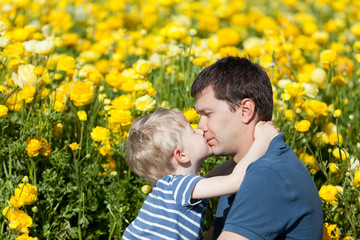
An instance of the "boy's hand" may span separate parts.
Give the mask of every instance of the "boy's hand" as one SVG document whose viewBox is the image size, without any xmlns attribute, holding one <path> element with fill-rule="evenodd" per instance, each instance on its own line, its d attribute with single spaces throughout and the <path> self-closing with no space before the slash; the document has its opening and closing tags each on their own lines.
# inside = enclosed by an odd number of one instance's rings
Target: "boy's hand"
<svg viewBox="0 0 360 240">
<path fill-rule="evenodd" d="M 278 128 L 270 121 L 264 122 L 266 121 L 261 121 L 256 124 L 254 135 L 255 141 L 258 140 L 259 140 L 266 144 L 267 145 L 269 145 L 273 138 L 280 134 L 280 129 Z"/>
</svg>

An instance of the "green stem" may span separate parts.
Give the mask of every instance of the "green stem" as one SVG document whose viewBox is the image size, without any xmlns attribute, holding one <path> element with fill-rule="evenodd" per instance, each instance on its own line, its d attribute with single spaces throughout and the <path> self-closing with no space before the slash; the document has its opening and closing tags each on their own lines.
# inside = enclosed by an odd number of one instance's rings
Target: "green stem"
<svg viewBox="0 0 360 240">
<path fill-rule="evenodd" d="M 5 223 L 5 220 L 8 213 L 10 209 L 9 207 L 4 216 L 4 219 L 1 226 L 0 232 L 0 236 L 4 235 L 3 234 L 3 231 Z"/>
<path fill-rule="evenodd" d="M 74 153 L 74 164 L 76 175 L 76 183 L 79 193 L 79 203 L 78 222 L 78 232 L 79 238 L 80 240 L 82 239 L 81 226 L 81 220 L 84 213 L 83 212 L 83 206 L 84 202 L 82 189 L 81 185 L 80 172 L 80 167 L 79 163 L 81 155 L 81 149 L 79 149 L 78 152 L 77 157 Z M 79 141 L 80 148 L 82 147 L 83 137 L 84 128 L 85 122 L 81 122 L 81 126 L 80 143 Z"/>
</svg>

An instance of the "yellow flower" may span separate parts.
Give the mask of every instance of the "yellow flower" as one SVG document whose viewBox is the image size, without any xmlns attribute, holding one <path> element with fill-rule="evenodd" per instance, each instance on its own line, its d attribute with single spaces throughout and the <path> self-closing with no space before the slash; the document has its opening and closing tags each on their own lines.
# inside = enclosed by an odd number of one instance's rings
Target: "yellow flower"
<svg viewBox="0 0 360 240">
<path fill-rule="evenodd" d="M 49 143 L 48 142 L 46 139 L 42 138 L 40 140 L 42 145 L 42 149 L 40 150 L 40 154 L 44 156 L 49 156 L 52 150 L 51 148 L 51 144 Z"/>
<path fill-rule="evenodd" d="M 23 183 L 22 183 L 17 186 L 19 187 L 15 189 L 15 193 L 13 197 L 11 197 L 10 202 L 11 206 L 17 208 L 19 208 L 24 205 L 30 205 L 35 202 L 37 201 L 37 187 L 32 185 L 28 183 L 24 185 Z"/>
<path fill-rule="evenodd" d="M 153 188 L 149 185 L 145 185 L 143 186 L 142 186 L 141 190 L 144 194 L 148 194 L 151 190 Z"/>
<path fill-rule="evenodd" d="M 334 148 L 332 152 L 332 155 L 337 159 L 345 160 L 347 159 L 349 155 L 347 151 L 346 150 L 341 148 L 342 149 L 338 148 Z"/>
<path fill-rule="evenodd" d="M 20 112 L 22 107 L 22 100 L 20 96 L 18 91 L 12 93 L 5 103 L 6 106 L 8 107 L 9 111 L 13 111 Z"/>
<path fill-rule="evenodd" d="M 337 75 L 333 77 L 332 76 L 331 83 L 334 85 L 342 88 L 343 87 L 347 84 L 349 80 L 348 78 L 341 75 Z"/>
<path fill-rule="evenodd" d="M 92 100 L 94 95 L 94 88 L 92 83 L 88 82 L 78 81 L 73 87 L 70 93 L 70 98 L 73 102 L 75 106 L 80 107 L 91 103 Z"/>
<path fill-rule="evenodd" d="M 78 110 L 77 115 L 80 121 L 87 121 L 87 113 L 84 111 L 79 111 Z"/>
<path fill-rule="evenodd" d="M 63 128 L 63 124 L 59 123 L 57 123 L 54 128 L 54 133 L 55 137 L 61 136 L 60 135 L 62 132 Z"/>
<path fill-rule="evenodd" d="M 333 114 L 335 118 L 336 118 L 340 117 L 342 112 L 341 111 L 340 109 L 336 109 L 334 112 L 334 114 Z"/>
<path fill-rule="evenodd" d="M 137 110 L 142 111 L 150 111 L 154 109 L 155 107 L 156 101 L 152 97 L 148 95 L 143 95 L 145 96 L 140 97 L 135 100 L 135 106 Z"/>
<path fill-rule="evenodd" d="M 235 30 L 231 28 L 221 28 L 216 32 L 216 36 L 218 41 L 219 47 L 227 46 L 231 45 L 232 46 L 236 46 L 240 42 L 241 38 L 240 34 Z"/>
<path fill-rule="evenodd" d="M 92 130 L 91 134 L 91 138 L 95 141 L 97 141 L 102 142 L 107 140 L 110 135 L 110 131 L 107 129 L 103 127 L 98 126 Z"/>
<path fill-rule="evenodd" d="M 338 134 L 335 132 L 331 133 L 329 135 L 329 141 L 330 145 L 335 145 L 335 142 L 338 142 L 338 144 L 342 144 L 343 143 L 343 139 L 342 135 Z"/>
<path fill-rule="evenodd" d="M 31 237 L 27 234 L 23 234 L 21 235 L 16 237 L 15 240 L 35 240 L 36 238 L 35 239 L 32 237 Z"/>
<path fill-rule="evenodd" d="M 219 53 L 221 57 L 227 57 L 229 56 L 240 57 L 244 56 L 242 54 L 237 47 L 233 46 L 224 46 L 219 49 Z"/>
<path fill-rule="evenodd" d="M 95 84 L 96 85 L 101 85 L 103 81 L 103 76 L 100 72 L 92 70 L 87 70 L 86 80 L 87 80 Z"/>
<path fill-rule="evenodd" d="M 104 156 L 111 156 L 112 154 L 111 149 L 111 145 L 109 140 L 102 142 L 101 146 L 99 150 L 101 155 Z"/>
<path fill-rule="evenodd" d="M 133 118 L 130 111 L 126 110 L 118 109 L 111 109 L 109 113 L 110 117 L 109 115 L 108 121 L 110 125 L 111 130 L 114 132 L 119 132 L 125 130 L 132 124 Z"/>
<path fill-rule="evenodd" d="M 24 45 L 20 42 L 15 42 L 17 43 L 10 44 L 6 46 L 3 50 L 3 53 L 8 57 L 6 58 L 10 59 L 14 57 L 23 57 L 25 50 Z"/>
<path fill-rule="evenodd" d="M 336 196 L 339 192 L 339 189 L 336 187 L 332 185 L 325 185 L 327 186 L 322 186 L 319 191 L 319 194 L 321 198 L 327 202 L 332 203 L 336 200 Z"/>
<path fill-rule="evenodd" d="M 327 134 L 324 132 L 319 132 L 315 133 L 312 139 L 312 143 L 315 145 L 324 145 L 329 143 L 329 139 Z"/>
<path fill-rule="evenodd" d="M 192 29 L 189 30 L 188 35 L 192 37 L 196 36 L 197 34 L 197 30 L 192 28 Z"/>
<path fill-rule="evenodd" d="M 66 46 L 71 46 L 73 45 L 74 47 L 77 43 L 78 39 L 78 35 L 75 33 L 64 33 L 62 36 L 62 44 Z"/>
<path fill-rule="evenodd" d="M 7 89 L 7 87 L 3 85 L 0 85 L 0 93 L 4 93 Z"/>
<path fill-rule="evenodd" d="M 355 56 L 355 60 L 359 63 L 360 63 L 360 54 L 356 54 Z"/>
<path fill-rule="evenodd" d="M 287 111 L 286 109 L 284 113 L 285 117 L 284 115 L 285 119 L 287 119 L 288 121 L 292 121 L 294 118 L 295 117 L 294 114 L 293 110 L 289 109 L 287 109 Z"/>
<path fill-rule="evenodd" d="M 30 64 L 26 64 L 28 65 L 22 65 L 18 67 L 18 72 L 16 73 L 12 73 L 12 77 L 15 84 L 22 88 L 26 85 L 30 85 L 34 86 L 36 84 L 37 80 L 37 76 L 35 75 L 33 70 L 36 67 Z"/>
<path fill-rule="evenodd" d="M 199 57 L 195 58 L 194 58 L 192 62 L 195 66 L 206 66 L 209 62 L 210 61 L 206 58 L 202 56 Z"/>
<path fill-rule="evenodd" d="M 334 224 L 324 223 L 323 232 L 323 240 L 330 240 L 339 239 L 340 235 L 339 230 L 336 224 Z M 334 234 L 336 235 L 333 235 Z"/>
<path fill-rule="evenodd" d="M 73 82 L 71 82 L 67 84 L 62 84 L 58 87 L 56 89 L 53 93 L 52 95 L 54 100 L 54 109 L 59 112 L 61 112 L 64 107 L 64 110 L 68 109 L 66 105 L 64 106 L 66 98 L 68 95 Z"/>
<path fill-rule="evenodd" d="M 9 220 L 9 227 L 12 229 L 14 229 L 22 233 L 28 234 L 29 233 L 29 229 L 27 229 L 33 225 L 33 221 L 31 217 L 29 216 L 23 211 L 15 208 L 5 207 L 2 212 L 5 217 Z"/>
<path fill-rule="evenodd" d="M 36 90 L 34 86 L 30 85 L 25 85 L 21 91 L 19 92 L 22 99 L 25 100 L 26 103 L 28 103 L 32 102 L 36 93 Z"/>
<path fill-rule="evenodd" d="M 30 157 L 34 157 L 38 156 L 42 147 L 41 142 L 37 139 L 28 139 L 27 141 L 27 145 L 26 147 L 27 153 Z"/>
<path fill-rule="evenodd" d="M 13 58 L 15 59 L 11 59 L 8 63 L 7 68 L 11 70 L 13 72 L 17 72 L 20 65 L 26 65 L 27 63 L 27 61 L 17 58 Z"/>
<path fill-rule="evenodd" d="M 133 67 L 136 72 L 137 73 L 143 76 L 147 76 L 148 74 L 152 72 L 152 66 L 150 61 L 142 60 L 144 59 L 139 59 L 133 66 Z"/>
<path fill-rule="evenodd" d="M 307 120 L 302 120 L 295 125 L 295 130 L 299 132 L 307 132 L 309 129 L 311 125 L 311 122 Z"/>
<path fill-rule="evenodd" d="M 200 115 L 198 114 L 194 108 L 189 108 L 191 109 L 186 109 L 188 110 L 184 111 L 184 114 L 187 120 L 191 123 L 195 121 L 199 118 Z"/>
<path fill-rule="evenodd" d="M 74 73 L 76 66 L 76 62 L 74 58 L 69 56 L 61 56 L 58 61 L 57 64 L 57 68 L 64 71 L 69 75 L 72 75 Z"/>
<path fill-rule="evenodd" d="M 358 23 L 354 23 L 351 27 L 350 29 L 352 34 L 356 36 L 356 37 L 360 37 L 360 22 L 356 22 Z"/>
<path fill-rule="evenodd" d="M 353 183 L 353 186 L 358 187 L 360 186 L 360 170 L 357 170 L 359 171 L 355 172 Z"/>
<path fill-rule="evenodd" d="M 249 49 L 243 49 L 245 50 L 245 54 L 251 56 L 249 57 L 255 58 L 259 57 L 261 54 L 261 48 L 259 46 L 255 45 L 256 46 L 253 46 Z"/>
<path fill-rule="evenodd" d="M 34 74 L 37 76 L 41 76 L 43 73 L 43 69 L 44 71 L 43 66 L 40 65 L 36 67 L 33 69 Z"/>
<path fill-rule="evenodd" d="M 320 61 L 324 64 L 331 64 L 335 63 L 335 62 L 337 58 L 337 54 L 334 50 L 326 49 L 328 50 L 323 50 L 320 54 Z"/>
<path fill-rule="evenodd" d="M 134 103 L 132 99 L 131 95 L 127 94 L 125 95 L 121 95 L 117 97 L 111 101 L 111 106 L 112 104 L 113 108 L 123 110 L 131 110 L 133 108 L 134 104 Z"/>
<path fill-rule="evenodd" d="M 79 147 L 78 143 L 74 142 L 70 144 L 69 147 L 70 147 L 72 151 L 76 151 L 80 149 L 80 145 Z"/>
<path fill-rule="evenodd" d="M 314 117 L 323 116 L 327 116 L 328 114 L 328 107 L 326 103 L 313 99 L 311 99 L 308 103 L 306 107 L 306 113 L 309 117 L 313 118 Z"/>
<path fill-rule="evenodd" d="M 314 156 L 312 155 L 310 155 L 306 153 L 303 153 L 299 155 L 299 159 L 303 162 L 305 166 L 309 167 L 309 169 L 311 169 L 315 170 L 316 173 L 319 169 L 319 167 Z"/>
<path fill-rule="evenodd" d="M 8 108 L 4 105 L 1 105 L 0 103 L 0 117 L 6 117 L 8 112 Z"/>
<path fill-rule="evenodd" d="M 305 94 L 306 93 L 302 83 L 298 82 L 292 82 L 294 83 L 290 83 L 286 84 L 286 86 L 284 90 L 286 94 L 288 94 L 292 97 L 299 97 Z"/>
<path fill-rule="evenodd" d="M 109 74 L 105 75 L 105 82 L 110 86 L 114 88 L 115 88 L 119 89 L 126 79 L 125 80 L 124 76 L 117 71 L 113 70 L 115 71 L 110 72 Z"/>
<path fill-rule="evenodd" d="M 334 163 L 330 163 L 329 166 L 329 168 L 330 172 L 334 173 L 338 173 L 339 171 L 339 170 L 338 166 Z"/>
</svg>

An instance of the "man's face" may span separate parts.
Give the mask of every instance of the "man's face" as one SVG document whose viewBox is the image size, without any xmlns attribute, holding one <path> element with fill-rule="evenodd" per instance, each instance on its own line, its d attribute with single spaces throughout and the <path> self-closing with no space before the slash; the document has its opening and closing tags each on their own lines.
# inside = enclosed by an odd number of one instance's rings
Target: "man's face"
<svg viewBox="0 0 360 240">
<path fill-rule="evenodd" d="M 196 110 L 201 116 L 198 128 L 204 132 L 204 136 L 215 155 L 232 156 L 237 155 L 242 148 L 241 144 L 243 140 L 242 135 L 244 125 L 241 121 L 242 111 L 242 106 L 238 107 L 235 111 L 231 111 L 227 102 L 215 98 L 215 93 L 211 85 L 203 90 L 197 99 L 196 104 Z"/>
</svg>

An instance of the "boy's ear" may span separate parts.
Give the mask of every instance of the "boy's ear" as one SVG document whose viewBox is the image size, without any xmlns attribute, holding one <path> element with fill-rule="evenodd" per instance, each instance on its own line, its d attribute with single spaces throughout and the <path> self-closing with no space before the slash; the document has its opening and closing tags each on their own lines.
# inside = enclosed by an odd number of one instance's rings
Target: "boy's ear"
<svg viewBox="0 0 360 240">
<path fill-rule="evenodd" d="M 255 104 L 251 99 L 247 98 L 246 98 L 241 101 L 241 105 L 239 110 L 241 115 L 242 122 L 246 124 L 250 123 L 256 116 Z"/>
<path fill-rule="evenodd" d="M 175 149 L 173 153 L 173 155 L 176 160 L 179 164 L 183 164 L 189 162 L 190 160 L 188 156 L 179 149 Z"/>
</svg>

